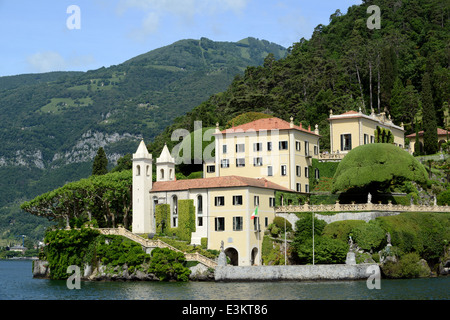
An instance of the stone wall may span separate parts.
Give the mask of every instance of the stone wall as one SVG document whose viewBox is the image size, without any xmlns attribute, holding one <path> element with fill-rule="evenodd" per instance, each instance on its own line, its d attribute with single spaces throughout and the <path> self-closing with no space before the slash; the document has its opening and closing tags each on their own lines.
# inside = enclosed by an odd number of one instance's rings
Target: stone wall
<svg viewBox="0 0 450 320">
<path fill-rule="evenodd" d="M 362 264 L 354 265 L 337 264 L 333 265 L 300 265 L 278 266 L 252 266 L 248 267 L 230 266 L 217 266 L 215 272 L 215 281 L 287 281 L 292 280 L 296 281 L 307 280 L 358 280 L 367 279 L 374 274 L 374 270 L 380 275 L 380 270 L 378 264 Z"/>
</svg>

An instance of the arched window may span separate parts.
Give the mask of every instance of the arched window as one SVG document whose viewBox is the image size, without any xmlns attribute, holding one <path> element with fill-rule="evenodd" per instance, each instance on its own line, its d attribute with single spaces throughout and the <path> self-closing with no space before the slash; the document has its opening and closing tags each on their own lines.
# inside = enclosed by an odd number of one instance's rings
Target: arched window
<svg viewBox="0 0 450 320">
<path fill-rule="evenodd" d="M 136 175 L 139 176 L 140 176 L 140 165 L 137 165 L 136 168 Z"/>
<path fill-rule="evenodd" d="M 148 176 L 152 175 L 151 174 L 150 166 L 148 164 L 146 167 L 146 175 Z"/>
<path fill-rule="evenodd" d="M 197 225 L 199 226 L 203 226 L 203 216 L 202 218 L 203 210 L 203 202 L 202 195 L 198 195 L 197 198 Z"/>
<path fill-rule="evenodd" d="M 173 171 L 171 168 L 169 171 L 169 178 L 168 176 L 169 180 L 173 180 Z"/>
<path fill-rule="evenodd" d="M 161 169 L 160 172 L 160 179 L 164 179 L 164 169 Z"/>
<path fill-rule="evenodd" d="M 176 195 L 173 195 L 172 198 L 171 208 L 172 216 L 172 227 L 174 228 L 178 226 L 178 200 Z"/>
</svg>

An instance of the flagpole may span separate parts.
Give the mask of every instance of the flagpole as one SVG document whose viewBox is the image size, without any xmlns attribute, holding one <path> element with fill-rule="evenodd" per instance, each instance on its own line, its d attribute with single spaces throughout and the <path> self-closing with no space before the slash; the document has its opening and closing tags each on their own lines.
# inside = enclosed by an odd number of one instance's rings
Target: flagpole
<svg viewBox="0 0 450 320">
<path fill-rule="evenodd" d="M 287 250 L 286 235 L 286 217 L 284 222 L 285 232 L 285 266 L 287 262 L 286 263 L 287 259 Z"/>
<path fill-rule="evenodd" d="M 314 210 L 312 207 L 312 227 L 313 235 L 312 233 L 313 237 L 313 266 L 315 263 L 315 258 L 314 243 Z"/>
</svg>

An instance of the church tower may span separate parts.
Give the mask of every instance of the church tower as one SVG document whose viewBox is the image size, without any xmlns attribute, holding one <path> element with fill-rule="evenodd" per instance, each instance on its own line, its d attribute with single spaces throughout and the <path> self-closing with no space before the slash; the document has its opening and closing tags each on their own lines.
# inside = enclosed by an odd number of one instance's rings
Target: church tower
<svg viewBox="0 0 450 320">
<path fill-rule="evenodd" d="M 157 158 L 156 163 L 156 177 L 157 177 L 156 181 L 171 181 L 175 180 L 175 160 L 171 155 L 168 149 L 167 145 L 165 145 L 161 153 L 159 158 Z"/>
<path fill-rule="evenodd" d="M 143 140 L 142 139 L 137 150 L 133 155 L 132 174 L 132 209 L 133 214 L 132 231 L 138 234 L 148 233 L 152 231 L 151 220 L 151 204 L 149 192 L 152 190 L 152 156 L 149 152 Z"/>
</svg>

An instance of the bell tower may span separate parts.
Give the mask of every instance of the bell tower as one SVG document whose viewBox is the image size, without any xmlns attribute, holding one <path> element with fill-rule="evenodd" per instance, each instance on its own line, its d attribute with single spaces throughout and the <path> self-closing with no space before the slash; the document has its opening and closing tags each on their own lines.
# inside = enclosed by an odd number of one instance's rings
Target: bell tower
<svg viewBox="0 0 450 320">
<path fill-rule="evenodd" d="M 132 209 L 133 215 L 132 228 L 132 232 L 137 234 L 150 233 L 155 228 L 151 224 L 151 204 L 149 192 L 152 190 L 152 156 L 149 152 L 143 140 L 142 139 L 137 150 L 133 155 L 132 166 Z"/>
<path fill-rule="evenodd" d="M 161 153 L 160 157 L 156 159 L 156 177 L 157 177 L 156 181 L 171 181 L 176 180 L 175 177 L 175 160 L 171 155 L 168 149 L 167 145 L 165 145 Z"/>
</svg>

